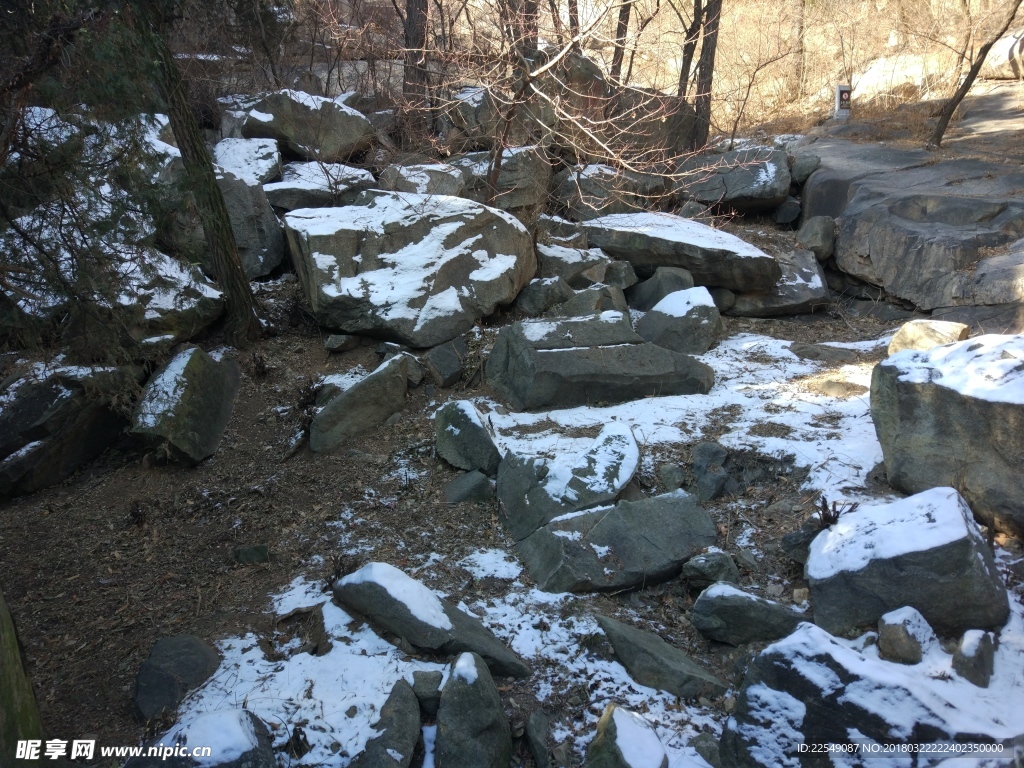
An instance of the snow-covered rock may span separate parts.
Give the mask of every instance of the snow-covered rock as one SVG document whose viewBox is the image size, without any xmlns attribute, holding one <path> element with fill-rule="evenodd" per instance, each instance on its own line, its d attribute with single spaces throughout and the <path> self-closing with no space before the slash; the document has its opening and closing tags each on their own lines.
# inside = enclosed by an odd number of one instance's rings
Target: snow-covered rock
<svg viewBox="0 0 1024 768">
<path fill-rule="evenodd" d="M 771 210 L 784 202 L 789 194 L 791 179 L 786 152 L 765 147 L 758 147 L 706 156 L 697 156 L 684 162 L 677 171 L 682 177 L 676 184 L 675 192 L 678 198 L 693 200 L 705 205 L 722 205 L 745 213 Z"/>
<path fill-rule="evenodd" d="M 503 151 L 500 171 L 498 176 L 493 206 L 512 214 L 528 226 L 533 226 L 546 204 L 552 173 L 552 169 L 543 149 L 533 146 L 509 148 Z M 489 175 L 492 159 L 492 152 L 476 152 L 450 158 L 449 164 L 461 170 L 466 184 L 465 197 L 483 203 L 490 195 Z"/>
<path fill-rule="evenodd" d="M 240 177 L 221 167 L 217 173 L 217 181 L 226 205 L 241 261 L 247 276 L 251 278 L 265 276 L 280 264 L 284 254 L 284 238 L 280 222 L 273 210 L 261 184 L 252 176 Z M 203 237 L 200 225 L 195 235 L 197 239 Z"/>
<path fill-rule="evenodd" d="M 334 206 L 352 202 L 360 192 L 374 186 L 374 178 L 368 171 L 339 163 L 297 162 L 285 164 L 280 181 L 264 184 L 263 189 L 272 207 L 288 211 L 304 208 L 312 208 Z"/>
<path fill-rule="evenodd" d="M 639 715 L 615 704 L 609 704 L 598 723 L 596 735 L 588 749 L 586 767 L 591 768 L 668 768 L 669 762 L 667 753 L 652 724 Z"/>
<path fill-rule="evenodd" d="M 216 361 L 200 348 L 190 348 L 178 354 L 149 380 L 136 407 L 132 433 L 167 450 L 167 457 L 191 463 L 199 462 L 215 453 L 231 415 L 240 382 L 239 368 L 233 360 Z"/>
<path fill-rule="evenodd" d="M 423 651 L 447 657 L 466 652 L 478 654 L 495 674 L 503 676 L 526 677 L 531 673 L 528 667 L 475 618 L 439 598 L 427 587 L 389 564 L 373 562 L 339 580 L 333 586 L 334 598 L 346 609 L 361 614 L 374 626 L 383 628 Z"/>
<path fill-rule="evenodd" d="M 708 290 L 702 286 L 670 293 L 653 306 L 636 324 L 636 331 L 644 339 L 661 347 L 687 354 L 702 354 L 708 351 L 715 339 L 723 330 L 720 314 Z"/>
<path fill-rule="evenodd" d="M 242 127 L 242 135 L 248 138 L 275 138 L 292 154 L 304 159 L 329 163 L 346 162 L 352 154 L 369 148 L 376 134 L 366 117 L 345 104 L 352 94 L 345 94 L 333 99 L 287 89 L 265 96 L 249 111 Z"/>
<path fill-rule="evenodd" d="M 888 612 L 908 605 L 917 609 L 937 632 L 958 635 L 971 628 L 992 629 L 1003 625 L 1009 614 L 1007 594 L 991 554 L 963 498 L 953 488 L 934 488 L 911 497 L 886 504 L 863 506 L 839 516 L 839 521 L 813 539 L 805 569 L 817 624 L 835 635 L 873 624 Z"/>
<path fill-rule="evenodd" d="M 830 296 L 823 269 L 813 252 L 806 250 L 796 250 L 776 257 L 783 273 L 778 282 L 765 292 L 738 292 L 728 314 L 741 316 L 766 317 L 807 313 L 828 303 Z"/>
<path fill-rule="evenodd" d="M 926 654 L 937 647 L 938 641 L 931 627 L 921 613 L 912 607 L 907 606 L 887 613 L 880 617 L 878 625 L 878 643 L 880 656 L 887 660 L 905 664 L 918 664 Z"/>
<path fill-rule="evenodd" d="M 772 256 L 734 236 L 695 221 L 666 213 L 634 213 L 609 215 L 586 222 L 584 227 L 591 245 L 598 247 L 615 257 L 629 261 L 640 275 L 651 274 L 659 266 L 681 267 L 690 271 L 697 285 L 724 287 L 739 291 L 768 291 L 782 276 L 781 267 Z"/>
<path fill-rule="evenodd" d="M 498 305 L 510 303 L 535 272 L 536 261 L 529 233 L 512 216 L 467 200 L 444 196 L 424 196 L 405 193 L 364 192 L 353 205 L 330 209 L 299 209 L 285 216 L 289 245 L 302 285 L 317 321 L 332 329 L 389 339 L 415 347 L 431 347 L 449 340 L 470 329 L 479 318 L 491 314 Z"/>
<path fill-rule="evenodd" d="M 649 395 L 708 393 L 714 381 L 714 373 L 711 368 L 689 356 L 646 343 L 631 328 L 628 316 L 624 312 L 607 311 L 598 315 L 561 320 L 539 320 L 519 322 L 501 329 L 486 366 L 487 380 L 497 393 L 519 410 L 547 407 L 570 407 L 602 401 L 612 403 L 632 400 Z"/>
<path fill-rule="evenodd" d="M 709 639 L 737 646 L 753 641 L 776 640 L 789 634 L 808 617 L 782 604 L 753 595 L 727 583 L 720 582 L 710 586 L 702 592 L 694 604 L 690 619 L 696 629 Z"/>
<path fill-rule="evenodd" d="M 180 721 L 162 736 L 147 743 L 146 746 L 181 747 L 183 752 L 190 753 L 195 746 L 211 747 L 211 755 L 204 757 L 191 757 L 162 755 L 134 757 L 125 764 L 125 768 L 273 768 L 277 765 L 272 738 L 266 724 L 246 708 L 223 708 Z"/>
<path fill-rule="evenodd" d="M 465 180 L 461 169 L 451 165 L 440 163 L 423 163 L 410 165 L 390 165 L 380 173 L 380 188 L 394 191 L 430 195 L 442 195 L 461 196 L 466 188 Z"/>
<path fill-rule="evenodd" d="M 276 139 L 254 139 L 226 138 L 215 144 L 213 161 L 217 165 L 241 179 L 249 185 L 264 184 L 275 181 L 282 176 L 281 159 Z"/>
<path fill-rule="evenodd" d="M 895 487 L 909 494 L 939 485 L 958 487 L 980 523 L 1024 536 L 1024 386 L 1024 336 L 985 335 L 923 351 L 904 350 L 875 366 L 871 386 L 871 413 L 884 456 L 888 480 Z"/>
<path fill-rule="evenodd" d="M 630 307 L 639 311 L 647 312 L 669 294 L 693 288 L 694 284 L 693 278 L 687 269 L 676 267 L 658 267 L 650 278 L 631 287 L 626 292 L 627 301 Z"/>
</svg>

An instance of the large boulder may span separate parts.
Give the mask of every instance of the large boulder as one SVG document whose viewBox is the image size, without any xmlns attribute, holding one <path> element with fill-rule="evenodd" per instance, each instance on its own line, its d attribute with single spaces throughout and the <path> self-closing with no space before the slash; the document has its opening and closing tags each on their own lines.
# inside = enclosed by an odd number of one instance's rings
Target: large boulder
<svg viewBox="0 0 1024 768">
<path fill-rule="evenodd" d="M 545 207 L 553 170 L 542 148 L 527 146 L 507 149 L 502 152 L 501 165 L 492 206 L 511 213 L 528 226 L 533 225 Z M 450 158 L 448 163 L 462 171 L 466 186 L 465 197 L 484 204 L 491 196 L 489 177 L 493 159 L 492 152 L 477 152 Z"/>
<path fill-rule="evenodd" d="M 616 403 L 652 395 L 708 393 L 715 382 L 712 368 L 689 356 L 646 343 L 630 327 L 628 316 L 621 312 L 607 311 L 600 315 L 556 321 L 522 321 L 501 329 L 486 366 L 487 380 L 497 393 L 518 409 L 571 407 L 599 402 Z"/>
<path fill-rule="evenodd" d="M 676 171 L 680 177 L 674 189 L 679 200 L 694 200 L 705 205 L 721 205 L 745 213 L 769 211 L 785 202 L 789 194 L 791 180 L 788 158 L 784 151 L 762 147 L 739 150 L 707 156 L 696 156 L 683 162 Z"/>
<path fill-rule="evenodd" d="M 225 138 L 215 145 L 212 159 L 216 165 L 251 185 L 273 182 L 282 177 L 281 159 L 276 139 L 259 139 Z"/>
<path fill-rule="evenodd" d="M 22 376 L 13 378 L 0 384 L 0 497 L 33 492 L 60 482 L 85 463 L 97 457 L 113 443 L 127 425 L 127 421 L 117 410 L 115 404 L 124 400 L 136 386 L 136 372 L 128 369 L 51 366 L 39 366 Z"/>
<path fill-rule="evenodd" d="M 802 614 L 781 604 L 745 592 L 728 583 L 721 582 L 712 585 L 703 591 L 694 604 L 690 619 L 695 628 L 708 639 L 736 646 L 755 641 L 775 640 L 786 636 L 796 629 L 797 625 L 808 618 Z"/>
<path fill-rule="evenodd" d="M 476 619 L 437 597 L 433 591 L 395 567 L 384 563 L 375 562 L 367 565 L 335 582 L 333 596 L 344 609 L 359 613 L 374 626 L 398 636 L 416 648 L 448 658 L 466 652 L 478 654 L 495 675 L 524 678 L 529 676 L 530 670 L 523 662 Z"/>
<path fill-rule="evenodd" d="M 409 367 L 414 361 L 410 355 L 401 354 L 387 360 L 371 373 L 356 381 L 344 381 L 348 386 L 338 386 L 337 393 L 314 415 L 309 428 L 309 445 L 314 452 L 325 452 L 333 450 L 344 444 L 347 440 L 378 427 L 391 416 L 405 409 L 409 375 Z"/>
<path fill-rule="evenodd" d="M 681 267 L 690 271 L 696 285 L 722 287 L 742 291 L 768 291 L 782 276 L 781 267 L 773 257 L 734 236 L 695 221 L 665 213 L 635 213 L 610 215 L 589 221 L 584 226 L 590 243 L 615 257 L 629 261 L 640 275 L 651 274 L 659 266 Z"/>
<path fill-rule="evenodd" d="M 907 494 L 942 485 L 958 487 L 979 521 L 996 529 L 1024 535 L 1024 444 L 1024 374 L 1020 371 L 1024 354 L 1024 337 L 987 335 L 922 351 L 903 350 L 874 368 L 871 389 L 871 413 L 883 454 L 889 483 Z"/>
<path fill-rule="evenodd" d="M 328 209 L 300 209 L 285 216 L 289 246 L 302 285 L 317 321 L 330 329 L 379 337 L 418 348 L 439 345 L 472 328 L 477 320 L 492 313 L 498 305 L 510 303 L 532 277 L 537 265 L 530 235 L 512 216 L 474 202 L 446 196 L 424 196 L 407 193 L 364 192 L 352 206 Z"/>
<path fill-rule="evenodd" d="M 215 453 L 231 415 L 240 384 L 240 372 L 234 360 L 216 360 L 199 348 L 191 348 L 178 354 L 165 366 L 151 377 L 144 390 L 135 411 L 132 433 L 146 441 L 164 447 L 169 457 L 190 463 L 199 462 Z"/>
<path fill-rule="evenodd" d="M 759 317 L 770 317 L 811 312 L 829 301 L 830 294 L 822 267 L 812 251 L 796 250 L 777 257 L 782 271 L 782 278 L 766 292 L 738 292 L 733 305 L 727 312 L 732 315 Z"/>
<path fill-rule="evenodd" d="M 674 292 L 666 296 L 650 309 L 636 324 L 636 331 L 644 339 L 659 346 L 679 352 L 698 355 L 707 352 L 717 336 L 724 331 L 719 312 L 706 288 L 699 287 Z"/>
<path fill-rule="evenodd" d="M 1006 717 L 1004 709 L 968 683 L 953 683 L 944 675 L 931 676 L 841 643 L 818 627 L 806 622 L 788 637 L 766 648 L 749 666 L 734 711 L 725 724 L 720 745 L 721 768 L 761 768 L 765 765 L 807 767 L 832 764 L 828 755 L 813 751 L 812 745 L 860 744 L 865 757 L 849 764 L 871 765 L 877 755 L 879 763 L 909 764 L 916 745 L 943 742 L 1004 743 L 1003 754 L 1012 752 L 1012 739 L 1021 733 L 1020 719 Z M 895 753 L 901 757 L 885 759 Z"/>
<path fill-rule="evenodd" d="M 680 490 L 672 493 L 631 502 L 621 501 L 615 505 L 556 518 L 516 544 L 518 554 L 531 576 L 541 589 L 552 592 L 616 591 L 657 583 L 678 575 L 684 562 L 698 552 L 714 543 L 716 534 L 715 525 L 706 511 L 697 504 L 695 498 Z"/>
<path fill-rule="evenodd" d="M 281 180 L 264 184 L 263 188 L 268 200 L 273 207 L 286 211 L 300 209 L 343 205 L 352 203 L 361 191 L 374 187 L 374 178 L 368 171 L 339 163 L 294 162 L 284 165 Z"/>
<path fill-rule="evenodd" d="M 252 178 L 240 177 L 225 169 L 220 169 L 217 174 L 217 182 L 225 202 L 241 261 L 247 277 L 253 278 L 267 275 L 280 264 L 284 254 L 284 238 L 280 222 L 273 210 L 261 184 Z"/>
<path fill-rule="evenodd" d="M 478 655 L 469 652 L 461 654 L 453 663 L 447 682 L 441 692 L 440 703 L 437 715 L 437 731 L 435 745 L 435 758 L 437 765 L 464 768 L 508 768 L 512 757 L 512 742 L 510 726 L 504 711 L 500 695 L 487 667 Z"/>
<path fill-rule="evenodd" d="M 495 445 L 491 432 L 484 424 L 483 416 L 471 401 L 464 400 L 447 403 L 435 415 L 435 445 L 438 456 L 459 469 L 468 470 L 481 470 L 485 473 L 492 476 L 497 473 L 502 457 Z"/>
<path fill-rule="evenodd" d="M 694 699 L 700 696 L 716 697 L 724 693 L 729 685 L 702 667 L 682 651 L 666 642 L 659 635 L 640 630 L 604 616 L 597 615 L 596 620 L 612 645 L 616 656 L 636 682 L 642 685 L 668 692 L 682 699 Z"/>
<path fill-rule="evenodd" d="M 602 164 L 592 164 L 583 166 L 576 166 L 563 170 L 553 178 L 555 202 L 562 213 L 571 220 L 583 221 L 611 214 L 627 213 L 657 207 L 664 202 L 666 191 L 665 177 L 613 168 Z"/>
<path fill-rule="evenodd" d="M 214 674 L 220 663 L 220 657 L 216 650 L 203 640 L 192 635 L 176 635 L 158 639 L 149 656 L 141 665 L 135 680 L 134 709 L 136 717 L 141 723 L 145 723 L 164 714 L 173 715 L 187 694 L 201 685 Z"/>
<path fill-rule="evenodd" d="M 333 99 L 287 89 L 265 96 L 249 111 L 242 127 L 242 135 L 248 138 L 276 138 L 289 153 L 303 159 L 328 163 L 345 162 L 353 154 L 368 148 L 375 138 L 375 132 L 369 121 L 359 112 L 344 103 L 351 95 L 345 94 Z"/>
<path fill-rule="evenodd" d="M 918 610 L 937 632 L 958 636 L 970 628 L 993 629 L 1002 626 L 1009 614 L 1007 594 L 990 550 L 981 535 L 964 500 L 953 488 L 934 488 L 902 500 L 847 512 L 812 541 L 805 571 L 817 624 L 833 634 L 847 633 L 873 624 L 888 612 L 908 605 Z"/>
<path fill-rule="evenodd" d="M 669 762 L 668 755 L 652 724 L 639 715 L 615 704 L 609 704 L 598 723 L 596 735 L 588 747 L 586 768 L 668 768 Z"/>
<path fill-rule="evenodd" d="M 439 163 L 423 163 L 408 165 L 391 165 L 385 168 L 380 177 L 380 188 L 400 192 L 432 195 L 442 195 L 461 196 L 466 188 L 466 182 L 461 169 L 451 165 Z"/>
</svg>

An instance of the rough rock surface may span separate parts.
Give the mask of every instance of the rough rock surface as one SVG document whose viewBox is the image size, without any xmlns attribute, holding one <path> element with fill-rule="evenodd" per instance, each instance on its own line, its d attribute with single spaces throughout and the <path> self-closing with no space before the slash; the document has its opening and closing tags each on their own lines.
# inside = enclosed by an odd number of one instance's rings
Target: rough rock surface
<svg viewBox="0 0 1024 768">
<path fill-rule="evenodd" d="M 382 171 L 379 182 L 380 188 L 400 192 L 430 195 L 441 195 L 460 196 L 465 192 L 466 184 L 462 170 L 454 166 L 441 163 L 424 163 L 408 165 L 390 165 Z"/>
<path fill-rule="evenodd" d="M 17 742 L 25 740 L 43 740 L 45 735 L 32 685 L 24 666 L 20 644 L 12 618 L 2 591 L 0 591 L 0 709 L 5 714 L 0 723 L 0 749 L 6 755 L 16 755 Z M 16 768 L 22 767 L 15 763 Z"/>
<path fill-rule="evenodd" d="M 607 617 L 596 615 L 596 620 L 614 648 L 616 656 L 634 680 L 643 685 L 672 693 L 682 699 L 694 699 L 700 696 L 716 697 L 724 693 L 729 686 L 724 682 L 695 662 L 684 652 L 666 642 L 658 635 L 640 630 Z"/>
<path fill-rule="evenodd" d="M 665 177 L 616 169 L 606 165 L 592 164 L 584 166 L 574 166 L 558 173 L 553 180 L 555 202 L 567 218 L 577 221 L 583 221 L 611 214 L 625 213 L 659 207 L 666 195 L 666 182 Z"/>
<path fill-rule="evenodd" d="M 248 112 L 241 133 L 247 138 L 276 138 L 288 152 L 301 158 L 329 163 L 344 162 L 354 153 L 367 149 L 375 138 L 375 132 L 367 119 L 360 113 L 345 104 L 348 94 L 331 99 L 291 90 L 284 90 L 265 96 Z"/>
<path fill-rule="evenodd" d="M 652 274 L 659 266 L 681 267 L 690 271 L 696 285 L 723 287 L 741 291 L 768 291 L 782 276 L 781 267 L 773 257 L 736 237 L 695 221 L 665 213 L 636 213 L 611 215 L 589 221 L 583 226 L 591 243 L 615 257 L 629 261 L 640 275 Z"/>
<path fill-rule="evenodd" d="M 737 646 L 753 641 L 775 640 L 787 636 L 802 622 L 808 620 L 807 616 L 779 603 L 750 594 L 721 581 L 705 589 L 694 604 L 690 619 L 695 628 L 709 639 Z"/>
<path fill-rule="evenodd" d="M 788 160 L 785 152 L 764 147 L 738 150 L 718 155 L 693 157 L 682 164 L 677 172 L 686 175 L 676 183 L 676 196 L 680 199 L 691 199 L 705 205 L 723 205 L 745 213 L 769 211 L 784 203 L 789 194 L 791 179 Z"/>
<path fill-rule="evenodd" d="M 598 248 L 575 248 L 554 244 L 537 244 L 538 274 L 540 278 L 561 277 L 574 289 L 584 289 L 601 280 L 594 279 L 596 273 L 603 275 L 611 259 Z"/>
<path fill-rule="evenodd" d="M 451 465 L 464 470 L 481 470 L 488 475 L 495 475 L 502 459 L 490 432 L 484 424 L 484 417 L 472 402 L 463 400 L 446 403 L 435 415 L 435 442 L 437 454 Z"/>
<path fill-rule="evenodd" d="M 212 159 L 216 165 L 251 184 L 263 184 L 275 181 L 280 178 L 282 172 L 280 155 L 276 141 L 272 139 L 257 139 L 225 138 L 215 145 Z"/>
<path fill-rule="evenodd" d="M 684 561 L 715 542 L 715 527 L 708 513 L 697 505 L 695 498 L 681 491 L 632 502 L 622 501 L 612 506 L 552 520 L 516 545 L 521 559 L 540 588 L 552 592 L 611 591 L 658 583 L 679 574 Z"/>
<path fill-rule="evenodd" d="M 698 355 L 707 352 L 715 340 L 724 330 L 719 312 L 706 288 L 700 287 L 675 292 L 667 295 L 647 312 L 636 324 L 636 332 L 644 339 L 661 347 L 678 352 Z"/>
<path fill-rule="evenodd" d="M 1009 615 L 1007 595 L 991 552 L 980 533 L 964 500 L 952 488 L 935 488 L 905 499 L 873 507 L 863 507 L 840 516 L 839 521 L 812 541 L 805 571 L 817 624 L 833 634 L 842 634 L 873 624 L 887 612 L 906 606 L 914 607 L 939 633 L 958 635 L 972 628 L 991 629 L 1000 627 Z"/>
<path fill-rule="evenodd" d="M 309 428 L 309 446 L 315 452 L 325 452 L 335 450 L 349 439 L 380 426 L 388 417 L 405 409 L 411 356 L 402 354 L 387 360 L 371 373 L 337 393 L 314 415 Z"/>
<path fill-rule="evenodd" d="M 682 577 L 691 589 L 702 590 L 717 582 L 725 582 L 735 584 L 739 584 L 740 574 L 732 556 L 725 552 L 714 549 L 705 553 L 697 555 L 685 563 L 682 570 Z"/>
<path fill-rule="evenodd" d="M 492 205 L 511 214 L 530 227 L 534 224 L 546 204 L 552 173 L 552 169 L 543 150 L 537 147 L 517 147 L 503 151 L 501 167 L 497 182 L 497 192 Z M 492 159 L 492 152 L 477 152 L 450 158 L 449 164 L 461 170 L 466 184 L 465 197 L 483 204 L 489 197 L 488 177 Z"/>
<path fill-rule="evenodd" d="M 180 353 L 150 379 L 142 393 L 135 411 L 132 433 L 148 441 L 167 446 L 173 458 L 189 462 L 199 462 L 215 453 L 231 415 L 240 384 L 240 374 L 237 364 L 232 360 L 216 361 L 200 348 L 191 348 Z"/>
<path fill-rule="evenodd" d="M 263 187 L 255 180 L 237 176 L 222 168 L 217 174 L 217 182 L 225 202 L 242 264 L 247 276 L 253 278 L 267 275 L 280 264 L 284 254 L 284 238 L 280 222 L 274 213 Z"/>
<path fill-rule="evenodd" d="M 433 348 L 422 356 L 422 362 L 425 369 L 437 386 L 444 387 L 449 387 L 458 382 L 463 373 L 463 366 L 469 354 L 468 347 L 464 335 Z"/>
<path fill-rule="evenodd" d="M 419 702 L 412 686 L 401 678 L 394 686 L 387 700 L 380 711 L 380 718 L 373 728 L 381 734 L 369 740 L 364 750 L 350 764 L 352 768 L 409 768 L 412 762 L 416 746 L 420 736 L 420 709 Z"/>
<path fill-rule="evenodd" d="M 835 219 L 829 216 L 816 216 L 805 221 L 797 233 L 797 242 L 799 246 L 814 253 L 818 261 L 825 262 L 832 256 L 834 250 L 836 225 Z"/>
<path fill-rule="evenodd" d="M 964 340 L 968 338 L 970 330 L 969 326 L 959 323 L 926 319 L 911 321 L 902 325 L 890 342 L 887 353 L 891 356 L 906 349 L 918 351 L 927 351 L 941 345 Z"/>
<path fill-rule="evenodd" d="M 190 635 L 176 635 L 159 639 L 154 646 L 149 656 L 141 665 L 135 681 L 134 712 L 139 721 L 145 723 L 165 712 L 174 713 L 180 703 L 189 692 L 201 685 L 214 674 L 220 663 L 220 657 L 216 650 L 200 638 Z"/>
<path fill-rule="evenodd" d="M 479 654 L 494 674 L 522 678 L 530 676 L 529 668 L 476 619 L 437 597 L 433 592 L 395 567 L 382 563 L 371 563 L 339 580 L 333 586 L 334 598 L 346 609 L 359 613 L 373 625 L 400 637 L 416 648 L 446 657 L 467 652 Z"/>
<path fill-rule="evenodd" d="M 453 662 L 448 680 L 442 690 L 437 717 L 437 733 L 435 745 L 435 758 L 438 766 L 458 766 L 462 768 L 507 768 L 511 761 L 512 753 L 511 731 L 499 693 L 484 661 L 475 653 L 463 653 Z"/>
<path fill-rule="evenodd" d="M 777 259 L 782 271 L 781 279 L 766 292 L 738 292 L 734 304 L 729 310 L 730 315 L 757 317 L 770 317 L 810 312 L 828 302 L 830 294 L 822 267 L 813 253 L 805 250 L 798 250 L 779 255 Z"/>
<path fill-rule="evenodd" d="M 952 665 L 955 672 L 979 687 L 988 688 L 994 671 L 994 656 L 996 641 L 993 633 L 975 629 L 966 631 L 960 640 L 954 653 Z"/>
<path fill-rule="evenodd" d="M 996 529 L 1024 535 L 1024 441 L 1024 377 L 1019 369 L 1024 355 L 1023 337 L 986 335 L 921 352 L 902 351 L 874 367 L 871 390 L 871 414 L 883 453 L 889 483 L 903 492 L 914 493 L 939 485 L 958 486 L 979 521 L 995 525 Z"/>
<path fill-rule="evenodd" d="M 620 312 L 609 311 L 597 316 L 558 321 L 522 321 L 501 329 L 486 366 L 487 380 L 497 393 L 519 410 L 546 407 L 569 407 L 600 402 L 615 403 L 650 395 L 707 393 L 713 385 L 714 373 L 709 367 L 689 356 L 646 343 L 630 327 L 628 316 Z"/>
<path fill-rule="evenodd" d="M 878 621 L 878 643 L 880 656 L 885 659 L 904 664 L 918 664 L 927 652 L 938 645 L 938 640 L 926 619 L 913 607 L 904 607 L 885 614 Z"/>
<path fill-rule="evenodd" d="M 522 315 L 528 317 L 537 317 L 557 306 L 565 303 L 575 296 L 575 292 L 563 278 L 558 277 L 534 279 L 521 291 L 514 304 L 515 310 Z"/>
<path fill-rule="evenodd" d="M 650 278 L 629 288 L 626 292 L 627 301 L 630 307 L 640 311 L 647 312 L 668 295 L 675 292 L 690 289 L 694 287 L 693 277 L 688 270 L 676 267 L 658 267 Z"/>
<path fill-rule="evenodd" d="M 301 283 L 318 323 L 336 330 L 379 337 L 415 347 L 434 347 L 472 328 L 477 319 L 491 314 L 498 305 L 510 303 L 534 274 L 536 262 L 530 236 L 520 223 L 509 215 L 460 198 L 366 191 L 350 207 L 323 209 L 300 209 L 285 216 L 289 244 Z"/>
</svg>

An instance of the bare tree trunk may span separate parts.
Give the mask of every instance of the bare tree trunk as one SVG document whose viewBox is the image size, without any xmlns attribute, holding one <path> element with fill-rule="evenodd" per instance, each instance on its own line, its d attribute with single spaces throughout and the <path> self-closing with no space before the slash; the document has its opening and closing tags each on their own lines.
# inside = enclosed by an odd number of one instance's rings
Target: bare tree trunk
<svg viewBox="0 0 1024 768">
<path fill-rule="evenodd" d="M 939 147 L 949 123 L 955 111 L 969 91 L 982 67 L 990 50 L 999 39 L 1004 36 L 1013 23 L 1014 19 L 1024 0 L 1015 0 L 1006 21 L 998 31 L 979 49 L 978 54 L 963 82 L 944 106 L 928 146 Z"/>
<path fill-rule="evenodd" d="M 159 61 L 161 91 L 167 103 L 171 126 L 184 164 L 187 178 L 204 230 L 209 265 L 227 299 L 226 335 L 233 345 L 245 346 L 260 335 L 261 329 L 250 284 L 242 266 L 227 210 L 199 127 L 188 103 L 181 77 L 173 57 L 159 31 L 154 29 L 150 33 L 151 42 Z"/>
<path fill-rule="evenodd" d="M 538 46 L 539 29 L 538 28 L 538 0 L 524 0 L 522 14 L 523 12 L 522 26 L 523 27 L 521 49 L 524 56 L 529 57 L 536 53 Z"/>
<path fill-rule="evenodd" d="M 702 30 L 703 41 L 698 62 L 697 89 L 694 105 L 696 117 L 690 148 L 696 150 L 706 146 L 710 134 L 711 120 L 712 89 L 717 45 L 717 39 L 722 7 L 722 0 L 709 0 L 704 12 Z"/>
<path fill-rule="evenodd" d="M 429 6 L 428 0 L 406 0 L 403 22 L 405 42 L 405 62 L 403 84 L 403 94 L 416 127 L 423 132 L 427 131 L 429 124 L 429 73 L 426 66 L 426 46 Z"/>
<path fill-rule="evenodd" d="M 791 76 L 790 92 L 795 99 L 803 96 L 806 65 L 806 53 L 804 40 L 805 30 L 805 8 L 806 0 L 796 0 L 794 14 L 791 27 L 791 36 L 793 43 L 793 68 Z"/>
<path fill-rule="evenodd" d="M 568 0 L 568 10 L 570 33 L 570 37 L 575 41 L 580 36 L 580 28 L 578 0 Z M 580 46 L 578 42 L 573 42 L 573 47 L 578 53 Z"/>
<path fill-rule="evenodd" d="M 702 0 L 694 0 L 693 18 L 687 30 L 684 45 L 678 88 L 678 96 L 681 101 L 685 101 L 690 77 L 690 72 L 703 20 L 704 8 Z"/>
<path fill-rule="evenodd" d="M 632 0 L 621 0 L 616 27 L 615 40 L 609 78 L 618 83 L 621 78 L 621 72 L 624 56 L 625 41 L 628 30 L 629 21 L 632 8 Z"/>
</svg>

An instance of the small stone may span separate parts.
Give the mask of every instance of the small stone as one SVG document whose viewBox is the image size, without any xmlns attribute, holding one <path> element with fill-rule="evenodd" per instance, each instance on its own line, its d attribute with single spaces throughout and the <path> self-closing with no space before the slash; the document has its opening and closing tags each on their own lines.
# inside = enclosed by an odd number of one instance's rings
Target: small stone
<svg viewBox="0 0 1024 768">
<path fill-rule="evenodd" d="M 488 477 L 478 470 L 473 470 L 457 477 L 444 486 L 445 501 L 449 504 L 455 504 L 463 502 L 486 502 L 494 497 L 494 489 Z"/>
<path fill-rule="evenodd" d="M 658 477 L 669 493 L 681 488 L 685 480 L 685 473 L 680 466 L 673 464 L 661 464 L 658 469 Z"/>
<path fill-rule="evenodd" d="M 924 351 L 950 343 L 967 339 L 971 333 L 968 325 L 955 322 L 920 319 L 905 323 L 897 332 L 889 344 L 888 351 L 889 356 L 906 349 Z"/>
<path fill-rule="evenodd" d="M 808 603 L 810 595 L 808 588 L 796 588 L 793 590 L 792 597 L 793 603 L 797 605 L 802 605 Z"/>
<path fill-rule="evenodd" d="M 164 712 L 174 713 L 180 703 L 189 692 L 203 683 L 217 670 L 220 662 L 219 653 L 200 638 L 190 635 L 177 635 L 158 639 L 150 655 L 141 665 L 135 681 L 135 715 L 142 724 Z"/>
<path fill-rule="evenodd" d="M 738 584 L 740 576 L 739 571 L 733 559 L 728 553 L 720 551 L 711 551 L 694 557 L 683 565 L 682 575 L 692 589 L 702 590 L 717 582 L 725 582 Z"/>
<path fill-rule="evenodd" d="M 351 350 L 360 346 L 361 341 L 359 336 L 347 334 L 330 334 L 324 341 L 325 349 L 330 352 L 342 352 Z"/>
<path fill-rule="evenodd" d="M 957 673 L 978 687 L 987 688 L 994 670 L 994 656 L 996 645 L 994 633 L 975 629 L 966 631 L 954 651 L 952 666 Z"/>
<path fill-rule="evenodd" d="M 572 761 L 573 748 L 571 743 L 566 742 L 557 746 L 551 750 L 551 756 L 558 768 L 570 768 Z"/>
<path fill-rule="evenodd" d="M 468 347 L 464 337 L 459 337 L 451 341 L 433 348 L 423 355 L 423 363 L 427 372 L 438 387 L 451 387 L 462 377 L 464 363 L 468 355 Z"/>
<path fill-rule="evenodd" d="M 720 763 L 719 744 L 719 739 L 707 732 L 702 732 L 692 739 L 689 744 L 712 768 L 719 768 Z"/>
<path fill-rule="evenodd" d="M 736 301 L 736 296 L 734 292 L 726 288 L 716 287 L 709 289 L 713 301 L 720 312 L 726 312 L 734 306 Z"/>
<path fill-rule="evenodd" d="M 793 224 L 800 216 L 802 208 L 800 201 L 793 197 L 789 197 L 774 211 L 774 219 L 777 224 L 784 225 Z"/>
</svg>

